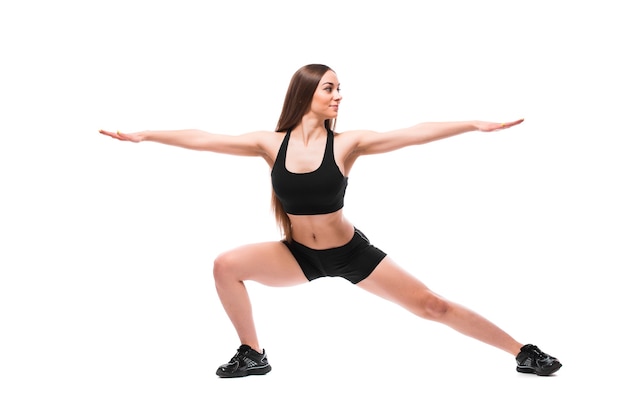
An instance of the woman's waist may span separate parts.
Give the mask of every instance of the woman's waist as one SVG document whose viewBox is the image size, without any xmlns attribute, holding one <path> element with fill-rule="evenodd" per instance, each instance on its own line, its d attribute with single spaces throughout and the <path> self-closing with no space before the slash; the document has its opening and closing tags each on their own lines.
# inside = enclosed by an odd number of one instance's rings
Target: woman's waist
<svg viewBox="0 0 626 417">
<path fill-rule="evenodd" d="M 339 247 L 344 245 L 350 241 L 354 235 L 354 226 L 348 221 L 343 216 L 341 212 L 335 212 L 327 215 L 295 216 L 290 216 L 292 237 L 294 241 L 313 249 L 326 249 Z"/>
</svg>

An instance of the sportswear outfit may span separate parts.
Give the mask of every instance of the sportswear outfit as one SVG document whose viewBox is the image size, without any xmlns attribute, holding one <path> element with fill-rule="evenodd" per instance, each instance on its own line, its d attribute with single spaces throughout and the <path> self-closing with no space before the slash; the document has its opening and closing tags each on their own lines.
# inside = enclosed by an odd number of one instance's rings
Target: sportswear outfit
<svg viewBox="0 0 626 417">
<path fill-rule="evenodd" d="M 286 169 L 286 155 L 291 131 L 287 132 L 279 150 L 271 173 L 272 185 L 275 193 L 287 213 L 297 215 L 314 215 L 331 213 L 343 208 L 348 179 L 343 175 L 335 161 L 334 152 L 334 133 L 328 129 L 325 150 L 321 164 L 316 170 L 305 173 L 293 173 Z M 361 231 L 356 228 L 353 237 L 349 242 L 340 247 L 320 250 L 310 248 L 295 241 L 283 241 L 297 261 L 308 280 L 329 276 L 337 276 L 342 277 L 355 284 L 368 277 L 387 254 L 373 246 Z"/>
</svg>

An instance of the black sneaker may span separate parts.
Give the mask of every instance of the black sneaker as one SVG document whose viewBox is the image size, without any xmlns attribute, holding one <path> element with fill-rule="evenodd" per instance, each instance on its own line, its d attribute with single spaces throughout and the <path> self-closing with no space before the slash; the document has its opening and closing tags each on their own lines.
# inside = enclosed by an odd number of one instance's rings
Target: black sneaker
<svg viewBox="0 0 626 417">
<path fill-rule="evenodd" d="M 528 344 L 521 348 L 520 353 L 516 356 L 517 366 L 517 371 L 523 373 L 533 373 L 542 376 L 547 376 L 552 374 L 561 368 L 562 365 L 557 358 L 551 356 L 541 351 L 537 346 Z"/>
<path fill-rule="evenodd" d="M 264 349 L 262 353 L 257 352 L 249 346 L 244 344 L 239 347 L 234 357 L 226 364 L 222 365 L 217 369 L 216 374 L 220 377 L 226 378 L 237 377 L 242 377 L 250 375 L 264 375 L 271 371 L 271 367 L 268 362 L 267 356 Z"/>
</svg>

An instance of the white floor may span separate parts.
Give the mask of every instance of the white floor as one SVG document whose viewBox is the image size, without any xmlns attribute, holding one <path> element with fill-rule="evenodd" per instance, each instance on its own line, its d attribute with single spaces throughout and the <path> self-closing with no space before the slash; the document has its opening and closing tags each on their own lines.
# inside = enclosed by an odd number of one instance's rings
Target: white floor
<svg viewBox="0 0 626 417">
<path fill-rule="evenodd" d="M 214 374 L 216 367 L 230 358 L 238 344 L 207 283 L 190 292 L 190 279 L 181 278 L 177 284 L 156 283 L 156 289 L 126 287 L 123 295 L 107 289 L 106 296 L 76 303 L 66 298 L 63 304 L 45 303 L 46 309 L 20 312 L 15 327 L 9 326 L 10 339 L 3 345 L 2 402 L 3 416 L 33 416 L 55 414 L 70 416 L 200 416 L 211 415 L 242 416 L 260 412 L 277 416 L 410 415 L 481 415 L 485 416 L 560 415 L 577 412 L 588 415 L 619 416 L 625 411 L 618 378 L 625 370 L 619 359 L 618 338 L 592 324 L 577 326 L 567 321 L 548 304 L 523 312 L 501 307 L 499 320 L 561 359 L 565 366 L 553 377 L 518 374 L 512 357 L 435 324 L 418 320 L 396 307 L 337 280 L 289 289 L 267 289 L 251 285 L 251 293 L 257 301 L 257 321 L 274 370 L 269 375 L 228 380 L 220 379 Z"/>
</svg>

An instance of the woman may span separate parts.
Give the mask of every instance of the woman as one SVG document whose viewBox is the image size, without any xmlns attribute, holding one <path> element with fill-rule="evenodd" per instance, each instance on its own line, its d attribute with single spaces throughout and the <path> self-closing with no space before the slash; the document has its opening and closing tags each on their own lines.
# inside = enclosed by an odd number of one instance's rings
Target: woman
<svg viewBox="0 0 626 417">
<path fill-rule="evenodd" d="M 238 155 L 263 157 L 270 167 L 273 190 L 272 201 L 274 212 L 284 234 L 284 241 L 260 243 L 243 246 L 219 255 L 214 264 L 214 278 L 218 295 L 240 339 L 241 345 L 230 362 L 219 367 L 216 374 L 221 377 L 237 377 L 266 374 L 271 368 L 264 350 L 260 347 L 253 319 L 251 305 L 244 282 L 249 279 L 270 286 L 286 286 L 304 283 L 323 276 L 341 276 L 363 289 L 394 302 L 420 317 L 445 324 L 464 334 L 515 355 L 519 372 L 549 375 L 561 368 L 561 362 L 532 345 L 524 345 L 481 316 L 432 292 L 427 286 L 395 264 L 384 252 L 374 246 L 343 216 L 343 201 L 350 170 L 359 156 L 388 152 L 408 146 L 421 144 L 472 131 L 490 132 L 509 128 L 521 123 L 523 119 L 505 123 L 496 123 L 479 121 L 461 122 L 424 123 L 408 128 L 382 133 L 362 130 L 334 133 L 334 125 L 342 97 L 336 72 L 324 65 L 312 64 L 300 68 L 292 77 L 275 132 L 254 132 L 236 136 L 215 134 L 194 130 L 164 131 L 148 131 L 133 133 L 99 131 L 105 135 L 124 141 L 136 142 L 149 141 L 192 149 Z"/>
</svg>

